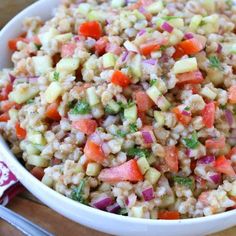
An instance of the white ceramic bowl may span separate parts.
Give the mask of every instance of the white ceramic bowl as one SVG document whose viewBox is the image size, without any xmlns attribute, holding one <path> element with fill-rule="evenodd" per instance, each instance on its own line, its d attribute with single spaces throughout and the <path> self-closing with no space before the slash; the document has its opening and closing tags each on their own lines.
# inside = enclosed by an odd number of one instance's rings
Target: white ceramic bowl
<svg viewBox="0 0 236 236">
<path fill-rule="evenodd" d="M 0 150 L 1 156 L 25 187 L 39 199 L 51 208 L 66 217 L 85 226 L 114 235 L 118 235 L 141 236 L 146 235 L 150 236 L 159 235 L 172 236 L 170 235 L 181 236 L 192 236 L 205 235 L 225 229 L 236 224 L 236 210 L 231 211 L 207 217 L 174 221 L 156 220 L 140 219 L 127 217 L 108 213 L 83 205 L 65 197 L 44 185 L 30 174 L 16 159 L 10 151 L 2 138 L 0 136 Z M 21 24 L 24 18 L 30 16 L 39 16 L 46 20 L 50 18 L 53 10 L 60 0 L 41 0 L 27 8 L 11 20 L 0 33 L 0 68 L 9 67 L 10 65 L 10 53 L 7 49 L 7 43 L 9 39 L 15 37 L 20 34 L 22 28 Z"/>
</svg>

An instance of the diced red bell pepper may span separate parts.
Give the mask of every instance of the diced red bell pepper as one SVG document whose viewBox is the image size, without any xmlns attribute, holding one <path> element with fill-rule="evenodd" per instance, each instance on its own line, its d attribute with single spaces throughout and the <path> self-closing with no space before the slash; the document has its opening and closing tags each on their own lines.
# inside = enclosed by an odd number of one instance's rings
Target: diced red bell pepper
<svg viewBox="0 0 236 236">
<path fill-rule="evenodd" d="M 134 182 L 141 181 L 143 180 L 143 176 L 141 173 L 136 160 L 132 159 L 124 163 L 119 166 L 113 167 L 111 168 L 103 169 L 100 173 L 98 177 L 100 181 L 111 183 L 116 183 L 122 181 L 127 181 Z"/>
<path fill-rule="evenodd" d="M 21 127 L 19 122 L 18 121 L 15 125 L 15 129 L 17 138 L 20 139 L 25 139 L 27 134 L 26 130 L 25 129 Z"/>
<path fill-rule="evenodd" d="M 49 105 L 48 106 L 46 110 L 46 117 L 54 121 L 60 121 L 61 119 L 61 117 L 58 111 L 59 103 L 60 102 L 55 101 L 57 102 L 54 102 Z"/>
<path fill-rule="evenodd" d="M 175 52 L 172 57 L 176 60 L 177 59 L 178 59 L 184 56 L 185 54 L 184 50 L 179 46 L 177 44 L 175 47 Z"/>
<path fill-rule="evenodd" d="M 90 161 L 94 161 L 99 163 L 103 162 L 106 158 L 104 153 L 101 147 L 101 145 L 96 143 L 92 140 L 88 139 L 84 148 L 84 153 L 88 160 Z"/>
<path fill-rule="evenodd" d="M 106 36 L 105 36 L 103 37 L 102 37 L 98 40 L 96 41 L 95 46 L 95 51 L 96 55 L 101 56 L 106 52 L 106 48 L 108 43 L 108 40 Z"/>
<path fill-rule="evenodd" d="M 173 146 L 169 146 L 165 147 L 165 156 L 164 158 L 166 163 L 170 170 L 170 171 L 177 172 L 178 172 L 178 151 L 177 147 Z"/>
<path fill-rule="evenodd" d="M 158 219 L 171 220 L 175 220 L 180 219 L 180 213 L 177 211 L 162 211 L 158 213 Z"/>
<path fill-rule="evenodd" d="M 66 43 L 68 44 L 64 44 L 61 49 L 61 56 L 64 57 L 72 57 L 75 51 L 76 45 L 73 43 Z"/>
<path fill-rule="evenodd" d="M 13 89 L 12 83 L 11 85 L 10 83 L 5 86 L 7 87 L 2 88 L 1 92 L 0 93 L 0 101 L 3 101 L 8 100 L 8 96 L 9 94 Z"/>
<path fill-rule="evenodd" d="M 17 43 L 20 41 L 28 43 L 28 40 L 22 37 L 16 37 L 18 38 L 10 39 L 8 42 L 8 48 L 11 50 L 16 51 L 17 49 Z"/>
<path fill-rule="evenodd" d="M 73 122 L 72 125 L 74 128 L 88 135 L 89 135 L 95 132 L 95 131 L 97 127 L 97 122 L 95 120 L 89 119 L 79 119 L 81 120 L 75 121 Z"/>
<path fill-rule="evenodd" d="M 188 72 L 180 74 L 177 74 L 176 76 L 177 80 L 178 78 L 177 85 L 194 84 L 201 84 L 204 80 L 202 73 L 198 70 L 196 71 Z"/>
<path fill-rule="evenodd" d="M 131 82 L 128 76 L 121 72 L 122 71 L 117 70 L 113 72 L 111 80 L 112 83 L 118 85 L 122 87 L 127 87 Z"/>
<path fill-rule="evenodd" d="M 138 91 L 136 92 L 135 93 L 135 98 L 137 106 L 139 111 L 144 112 L 148 111 L 154 104 L 154 103 L 150 98 L 145 91 Z"/>
<path fill-rule="evenodd" d="M 227 175 L 231 177 L 235 177 L 236 175 L 236 174 L 231 164 L 231 161 L 226 159 L 225 156 L 220 156 L 216 159 L 215 164 L 215 169 L 219 172 Z"/>
<path fill-rule="evenodd" d="M 90 37 L 95 39 L 99 39 L 102 35 L 103 31 L 102 33 L 102 28 L 101 24 L 97 21 L 91 21 L 89 22 L 85 22 L 81 24 L 79 28 L 78 33 L 86 37 Z"/>
<path fill-rule="evenodd" d="M 204 125 L 208 128 L 209 128 L 213 127 L 215 118 L 215 112 L 216 108 L 215 107 L 215 103 L 213 102 L 209 102 L 211 103 L 206 104 L 204 109 L 202 111 L 202 116 Z"/>
<path fill-rule="evenodd" d="M 3 101 L 1 102 L 0 111 L 2 112 L 6 112 L 10 110 L 12 108 L 16 106 L 18 109 L 19 107 L 20 106 L 16 103 L 8 100 Z"/>
<path fill-rule="evenodd" d="M 199 52 L 203 49 L 203 46 L 201 42 L 195 38 L 190 38 L 192 39 L 188 39 L 183 41 L 178 44 L 178 47 L 182 49 L 184 53 L 185 54 L 190 55 L 195 54 Z"/>
<path fill-rule="evenodd" d="M 228 95 L 229 103 L 234 104 L 236 104 L 236 85 L 234 85 L 230 87 L 228 93 Z"/>
<path fill-rule="evenodd" d="M 6 112 L 0 115 L 0 122 L 7 122 L 10 118 L 8 112 Z"/>
<path fill-rule="evenodd" d="M 35 167 L 30 171 L 31 173 L 31 174 L 39 180 L 41 180 L 43 178 L 44 174 L 44 169 L 41 167 Z"/>
<path fill-rule="evenodd" d="M 207 139 L 205 142 L 205 144 L 206 148 L 213 149 L 221 149 L 225 147 L 225 137 L 223 136 L 218 139 Z"/>
<path fill-rule="evenodd" d="M 141 45 L 140 48 L 140 53 L 145 56 L 149 56 L 152 52 L 159 50 L 161 45 L 157 43 L 153 42 L 149 43 L 146 43 Z"/>
<path fill-rule="evenodd" d="M 234 155 L 236 155 L 236 147 L 233 147 L 226 156 L 227 159 L 232 159 L 230 158 Z"/>
<path fill-rule="evenodd" d="M 180 111 L 181 110 L 177 107 L 176 107 L 172 109 L 172 111 L 175 115 L 177 120 L 185 126 L 186 126 L 190 123 L 192 119 L 191 115 L 186 115 Z"/>
</svg>

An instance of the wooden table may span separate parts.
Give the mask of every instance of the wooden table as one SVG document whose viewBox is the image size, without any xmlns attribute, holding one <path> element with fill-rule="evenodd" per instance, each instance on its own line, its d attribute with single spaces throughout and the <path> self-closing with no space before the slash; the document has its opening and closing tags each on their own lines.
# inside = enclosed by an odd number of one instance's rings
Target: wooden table
<svg viewBox="0 0 236 236">
<path fill-rule="evenodd" d="M 58 236 L 68 236 L 66 235 L 75 236 L 88 236 L 92 235 L 97 236 L 105 236 L 107 235 L 87 228 L 73 222 L 65 218 L 37 201 L 28 194 L 23 194 L 15 199 L 8 205 L 9 208 L 31 220 L 36 223 Z M 19 11 L 29 4 L 35 0 L 8 0 L 10 1 L 2 0 L 0 6 L 0 28 L 13 16 Z M 0 236 L 21 236 L 23 235 L 6 223 L 0 220 Z M 235 227 L 228 230 L 212 235 L 213 236 L 236 236 L 236 227 Z"/>
</svg>

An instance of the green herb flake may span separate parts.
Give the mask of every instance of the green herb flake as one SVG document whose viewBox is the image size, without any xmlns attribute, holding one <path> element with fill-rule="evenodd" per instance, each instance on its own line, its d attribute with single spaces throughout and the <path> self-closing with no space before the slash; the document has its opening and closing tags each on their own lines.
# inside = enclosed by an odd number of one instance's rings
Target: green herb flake
<svg viewBox="0 0 236 236">
<path fill-rule="evenodd" d="M 53 75 L 53 80 L 55 81 L 59 81 L 59 79 L 60 73 L 55 71 Z"/>
<path fill-rule="evenodd" d="M 81 180 L 81 181 L 78 187 L 75 187 L 72 189 L 71 196 L 72 199 L 81 203 L 86 204 L 86 202 L 83 196 L 84 189 L 85 185 L 85 180 Z"/>
<path fill-rule="evenodd" d="M 73 114 L 86 114 L 90 113 L 91 109 L 89 105 L 86 101 L 79 101 L 74 107 L 71 112 Z"/>
<path fill-rule="evenodd" d="M 225 110 L 227 108 L 227 104 L 223 105 L 218 106 L 221 108 L 219 109 Z"/>
<path fill-rule="evenodd" d="M 222 65 L 221 64 L 220 60 L 215 56 L 211 56 L 210 58 L 209 56 L 209 67 L 214 68 L 215 68 L 222 71 L 224 69 Z"/>
<path fill-rule="evenodd" d="M 191 137 L 192 138 L 185 138 L 183 139 L 184 143 L 186 146 L 187 147 L 191 149 L 194 149 L 198 147 L 199 143 L 198 139 L 197 134 L 198 133 L 194 132 Z"/>
<path fill-rule="evenodd" d="M 135 147 L 133 148 L 129 148 L 127 151 L 127 155 L 130 156 L 135 156 L 148 158 L 150 156 L 150 152 L 146 149 L 143 149 Z"/>
<path fill-rule="evenodd" d="M 135 102 L 132 100 L 128 100 L 128 102 L 126 103 L 119 102 L 117 103 L 121 106 L 120 107 L 124 109 L 129 108 L 135 105 Z"/>
<path fill-rule="evenodd" d="M 128 212 L 126 208 L 121 208 L 118 213 L 120 215 L 127 216 L 128 214 Z"/>
<path fill-rule="evenodd" d="M 188 106 L 184 108 L 184 110 L 189 111 L 190 109 L 190 107 Z"/>
<path fill-rule="evenodd" d="M 137 125 L 134 123 L 133 123 L 129 125 L 129 129 L 131 133 L 134 133 L 138 131 Z"/>
<path fill-rule="evenodd" d="M 30 104 L 34 103 L 34 99 L 31 99 L 27 100 L 26 104 Z"/>
<path fill-rule="evenodd" d="M 122 138 L 124 138 L 128 133 L 126 131 L 118 130 L 116 133 L 116 135 Z"/>
<path fill-rule="evenodd" d="M 40 50 L 42 46 L 43 45 L 35 44 L 35 48 L 36 46 L 37 50 Z"/>
<path fill-rule="evenodd" d="M 186 186 L 190 188 L 193 188 L 194 183 L 193 179 L 186 177 L 174 176 L 173 178 L 175 183 L 177 183 L 177 184 Z"/>
<path fill-rule="evenodd" d="M 160 51 L 165 51 L 168 47 L 169 46 L 161 45 L 160 47 Z"/>
<path fill-rule="evenodd" d="M 156 85 L 157 84 L 157 80 L 155 79 L 151 79 L 150 82 L 150 86 Z"/>
<path fill-rule="evenodd" d="M 236 106 L 233 106 L 233 114 L 236 115 Z"/>
<path fill-rule="evenodd" d="M 71 109 L 74 108 L 77 102 L 77 100 L 75 99 L 67 103 L 67 107 Z"/>
<path fill-rule="evenodd" d="M 114 115 L 118 113 L 116 112 L 108 105 L 106 105 L 105 108 L 105 113 L 110 115 Z"/>
</svg>

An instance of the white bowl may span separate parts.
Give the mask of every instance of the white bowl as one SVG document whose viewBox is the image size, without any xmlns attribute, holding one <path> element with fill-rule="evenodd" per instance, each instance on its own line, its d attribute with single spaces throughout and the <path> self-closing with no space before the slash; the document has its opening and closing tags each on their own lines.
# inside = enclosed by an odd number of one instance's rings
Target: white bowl
<svg viewBox="0 0 236 236">
<path fill-rule="evenodd" d="M 191 236 L 204 235 L 219 231 L 234 226 L 236 223 L 236 210 L 234 210 L 206 217 L 173 221 L 158 220 L 140 219 L 127 217 L 108 213 L 83 205 L 65 197 L 44 185 L 30 174 L 17 160 L 13 155 L 2 138 L 0 136 L 0 150 L 1 156 L 25 187 L 39 199 L 44 203 L 62 215 L 74 221 L 91 228 L 104 232 L 115 235 L 143 236 L 144 235 L 152 236 L 157 235 L 174 236 Z M 46 20 L 50 17 L 54 7 L 58 4 L 59 0 L 41 0 L 27 8 L 11 20 L 0 33 L 0 53 L 1 57 L 0 62 L 0 68 L 9 67 L 10 63 L 10 53 L 7 49 L 7 43 L 9 39 L 15 37 L 20 34 L 22 26 L 21 24 L 24 18 L 30 16 L 39 16 Z"/>
</svg>

